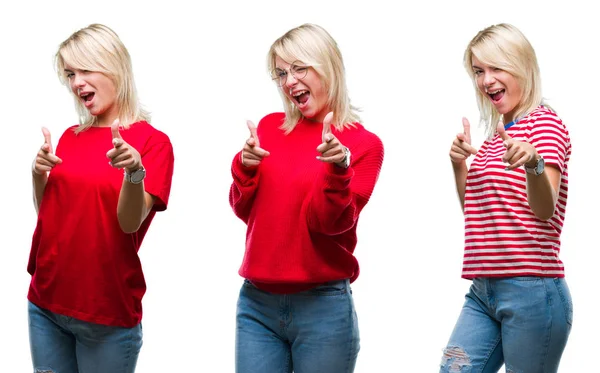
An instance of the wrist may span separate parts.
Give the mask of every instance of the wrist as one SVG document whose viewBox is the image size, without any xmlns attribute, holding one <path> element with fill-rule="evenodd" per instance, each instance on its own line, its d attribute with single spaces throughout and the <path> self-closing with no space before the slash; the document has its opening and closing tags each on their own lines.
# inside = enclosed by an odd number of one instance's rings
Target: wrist
<svg viewBox="0 0 600 373">
<path fill-rule="evenodd" d="M 141 164 L 139 166 L 134 169 L 133 167 L 128 169 L 129 168 L 125 168 L 125 173 L 124 177 L 126 181 L 132 184 L 139 184 L 144 180 L 146 175 L 146 171 Z"/>
<path fill-rule="evenodd" d="M 144 168 L 141 162 L 136 164 L 129 167 L 125 167 L 124 169 L 127 174 L 130 174 L 140 169 L 142 169 Z"/>
<path fill-rule="evenodd" d="M 346 169 L 350 166 L 351 154 L 349 148 L 345 147 L 344 148 L 344 157 L 339 163 L 335 163 L 335 166 Z"/>
<path fill-rule="evenodd" d="M 466 160 L 463 159 L 463 160 L 456 161 L 451 158 L 451 163 L 453 168 L 455 169 L 459 169 L 466 168 L 467 163 Z"/>
<path fill-rule="evenodd" d="M 524 164 L 524 168 L 527 174 L 532 174 L 536 176 L 537 176 L 541 175 L 544 171 L 545 166 L 545 162 L 543 158 L 538 154 L 533 165 L 531 165 L 528 163 Z"/>
<path fill-rule="evenodd" d="M 34 177 L 38 177 L 43 175 L 47 173 L 44 171 L 43 171 L 40 173 L 37 172 L 35 166 L 36 162 L 35 158 L 31 168 L 32 174 Z"/>
<path fill-rule="evenodd" d="M 523 165 L 527 168 L 535 168 L 540 158 L 539 154 L 537 154 L 533 157 L 532 157 L 531 161 L 528 162 Z"/>
</svg>

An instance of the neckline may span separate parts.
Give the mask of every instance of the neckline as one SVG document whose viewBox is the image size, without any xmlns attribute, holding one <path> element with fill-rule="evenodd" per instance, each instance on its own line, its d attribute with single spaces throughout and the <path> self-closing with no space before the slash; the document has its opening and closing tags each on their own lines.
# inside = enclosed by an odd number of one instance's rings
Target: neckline
<svg viewBox="0 0 600 373">
<path fill-rule="evenodd" d="M 522 119 L 539 108 L 540 107 L 544 107 L 544 105 L 540 105 L 535 109 L 533 110 L 529 113 L 527 113 L 520 117 L 504 125 L 504 129 L 506 130 L 508 129 L 519 122 Z"/>
<path fill-rule="evenodd" d="M 518 118 L 516 121 L 514 120 L 510 122 L 509 123 L 504 125 L 504 129 L 506 130 L 508 129 L 517 123 L 518 121 L 522 119 L 523 118 Z"/>
</svg>

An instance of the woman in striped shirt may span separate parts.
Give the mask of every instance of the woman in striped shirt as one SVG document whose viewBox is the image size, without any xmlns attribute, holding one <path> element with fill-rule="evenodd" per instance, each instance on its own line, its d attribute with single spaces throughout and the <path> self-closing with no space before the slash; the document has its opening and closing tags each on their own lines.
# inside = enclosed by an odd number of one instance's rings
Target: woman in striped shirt
<svg viewBox="0 0 600 373">
<path fill-rule="evenodd" d="M 564 266 L 559 258 L 560 236 L 564 222 L 568 187 L 568 166 L 571 150 L 570 136 L 561 119 L 543 102 L 539 69 L 534 49 L 524 35 L 516 27 L 500 23 L 480 31 L 469 44 L 464 55 L 465 67 L 474 84 L 482 122 L 486 124 L 487 138 L 478 150 L 472 146 L 468 119 L 463 119 L 464 131 L 455 137 L 450 153 L 458 193 L 465 217 L 465 248 L 462 277 L 473 281 L 462 310 L 443 356 L 440 372 L 454 372 L 470 366 L 470 372 L 498 372 L 504 363 L 508 372 L 546 373 L 556 372 L 571 328 L 572 318 L 572 302 L 564 276 Z M 466 161 L 471 155 L 475 156 L 468 168 Z"/>
</svg>

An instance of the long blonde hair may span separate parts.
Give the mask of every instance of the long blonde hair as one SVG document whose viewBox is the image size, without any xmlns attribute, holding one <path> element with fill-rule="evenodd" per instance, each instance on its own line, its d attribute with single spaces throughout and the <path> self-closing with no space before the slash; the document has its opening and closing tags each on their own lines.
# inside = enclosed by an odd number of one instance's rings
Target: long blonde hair
<svg viewBox="0 0 600 373">
<path fill-rule="evenodd" d="M 357 113 L 358 109 L 351 104 L 346 85 L 345 70 L 341 53 L 335 41 L 328 32 L 318 25 L 310 24 L 304 24 L 287 32 L 273 43 L 268 53 L 267 64 L 269 74 L 275 70 L 277 57 L 289 62 L 299 61 L 315 70 L 324 84 L 328 94 L 327 106 L 334 114 L 333 123 L 338 130 L 352 126 L 356 122 L 360 122 L 360 118 Z M 302 114 L 280 88 L 279 92 L 283 101 L 286 116 L 285 121 L 281 127 L 287 133 L 291 132 L 301 118 Z"/>
<path fill-rule="evenodd" d="M 72 34 L 72 35 L 61 43 L 55 57 L 55 64 L 60 81 L 70 89 L 68 78 L 65 73 L 65 65 L 78 69 L 99 72 L 110 78 L 116 86 L 117 94 L 118 116 L 121 124 L 126 128 L 132 123 L 143 120 L 150 122 L 150 114 L 143 108 L 139 102 L 133 75 L 130 55 L 116 33 L 108 27 L 100 24 L 92 24 Z M 77 96 L 73 94 L 80 124 L 75 131 L 78 133 L 97 123 L 97 117 L 91 115 Z"/>
<path fill-rule="evenodd" d="M 515 110 L 515 119 L 523 116 L 542 104 L 547 105 L 543 102 L 540 73 L 535 51 L 526 37 L 514 26 L 504 23 L 490 26 L 479 32 L 469 43 L 464 54 L 464 66 L 472 80 L 475 87 L 477 101 L 480 113 L 480 121 L 486 125 L 486 135 L 490 138 L 495 134 L 496 127 L 502 116 L 494 107 L 487 96 L 477 88 L 476 78 L 473 67 L 473 55 L 484 64 L 499 68 L 513 75 L 517 80 L 522 91 L 522 98 Z"/>
</svg>

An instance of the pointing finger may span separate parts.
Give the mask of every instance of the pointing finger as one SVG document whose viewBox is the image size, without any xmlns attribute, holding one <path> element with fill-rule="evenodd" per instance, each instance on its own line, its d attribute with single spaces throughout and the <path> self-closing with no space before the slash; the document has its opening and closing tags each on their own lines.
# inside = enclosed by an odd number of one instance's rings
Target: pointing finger
<svg viewBox="0 0 600 373">
<path fill-rule="evenodd" d="M 120 123 L 119 119 L 115 119 L 111 126 L 111 130 L 113 139 L 122 139 L 122 138 L 119 131 L 119 127 Z"/>
<path fill-rule="evenodd" d="M 47 149 L 44 149 L 49 152 L 52 152 L 51 136 L 50 132 L 47 128 L 43 127 L 42 128 L 42 132 L 44 137 L 45 143 L 46 145 L 47 143 L 48 147 Z"/>
<path fill-rule="evenodd" d="M 251 137 L 254 139 L 254 145 L 256 146 L 260 146 L 260 145 L 257 133 L 257 128 L 255 124 L 252 121 L 248 120 L 247 121 L 247 126 L 250 132 Z"/>
<path fill-rule="evenodd" d="M 333 118 L 333 112 L 329 112 L 324 119 L 323 123 L 322 140 L 324 142 L 328 142 L 332 140 L 333 138 L 331 128 L 331 126 Z"/>
<path fill-rule="evenodd" d="M 499 122 L 497 127 L 497 131 L 499 135 L 502 139 L 504 141 L 510 140 L 511 138 L 506 132 L 504 125 L 502 122 Z"/>
<path fill-rule="evenodd" d="M 465 136 L 465 141 L 470 144 L 472 144 L 471 143 L 470 124 L 467 118 L 465 117 L 462 118 L 463 128 L 463 132 Z"/>
</svg>

